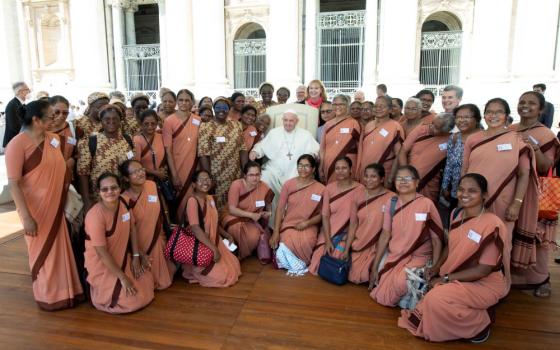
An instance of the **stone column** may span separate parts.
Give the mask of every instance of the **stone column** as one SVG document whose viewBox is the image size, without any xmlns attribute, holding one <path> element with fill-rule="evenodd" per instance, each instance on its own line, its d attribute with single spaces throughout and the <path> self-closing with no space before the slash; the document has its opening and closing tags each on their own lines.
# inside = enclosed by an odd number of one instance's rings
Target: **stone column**
<svg viewBox="0 0 560 350">
<path fill-rule="evenodd" d="M 193 13 L 205 15 L 193 17 L 193 42 L 196 49 L 194 52 L 194 65 L 196 69 L 194 73 L 196 95 L 201 96 L 206 95 L 213 96 L 229 94 L 226 74 L 225 33 L 224 2 L 221 0 L 205 0 L 203 1 L 193 1 Z"/>
<path fill-rule="evenodd" d="M 136 45 L 136 38 L 134 18 L 134 14 L 138 9 L 138 4 L 130 3 L 128 7 L 125 8 L 125 20 L 126 26 L 125 24 L 126 38 L 126 45 Z"/>
<path fill-rule="evenodd" d="M 167 59 L 164 65 L 164 77 L 163 86 L 176 90 L 183 88 L 192 88 L 194 84 L 193 53 L 193 21 L 192 0 L 183 0 L 179 1 L 165 1 L 165 20 L 167 43 L 173 47 L 173 52 L 167 55 Z M 214 23 L 206 22 L 205 27 L 210 28 Z M 205 13 L 200 15 L 205 18 Z"/>
<path fill-rule="evenodd" d="M 269 1 L 269 7 L 270 9 L 268 30 L 266 34 L 267 52 L 266 58 L 267 62 L 267 81 L 273 83 L 275 87 L 285 86 L 289 88 L 294 96 L 295 94 L 295 89 L 299 84 L 301 80 L 298 73 L 298 53 L 300 49 L 298 34 L 299 27 L 298 4 L 298 0 L 286 0 L 282 1 Z"/>
<path fill-rule="evenodd" d="M 116 87 L 116 78 L 115 65 L 114 50 L 113 29 L 112 14 L 112 10 L 111 5 L 107 4 L 105 7 L 105 14 L 106 22 L 105 24 L 107 41 L 108 51 L 108 57 L 109 79 L 113 86 Z"/>
<path fill-rule="evenodd" d="M 23 72 L 24 62 L 22 55 L 22 51 L 27 42 L 22 42 L 20 47 L 20 31 L 22 27 L 18 25 L 18 16 L 13 15 L 16 11 L 17 6 L 22 5 L 15 2 L 0 2 L 0 50 L 3 54 L 0 57 L 0 101 L 4 102 L 3 109 L 12 97 L 13 99 L 13 92 L 11 88 L 12 83 L 16 81 L 24 78 Z M 27 83 L 32 84 L 29 80 Z"/>
<path fill-rule="evenodd" d="M 116 86 L 117 89 L 122 91 L 126 90 L 126 84 L 125 65 L 123 53 L 123 47 L 125 43 L 125 26 L 122 1 L 114 0 L 112 4 L 112 14 L 113 32 L 114 54 L 115 64 Z"/>
<path fill-rule="evenodd" d="M 381 6 L 380 27 L 380 40 L 379 47 L 380 53 L 379 62 L 378 83 L 383 83 L 388 85 L 390 94 L 396 96 L 402 95 L 405 96 L 419 87 L 419 81 L 418 70 L 416 64 L 417 51 L 419 38 L 417 36 L 419 23 L 418 14 L 418 0 L 392 0 L 390 1 L 383 1 Z"/>
<path fill-rule="evenodd" d="M 305 65 L 304 79 L 306 87 L 311 80 L 318 78 L 317 73 L 317 54 L 316 56 L 317 46 L 316 40 L 317 34 L 317 16 L 319 12 L 319 0 L 305 0 L 305 31 L 304 46 L 305 54 L 304 67 Z M 295 97 L 295 90 L 293 94 Z"/>
<path fill-rule="evenodd" d="M 160 65 L 162 84 L 166 87 L 164 83 L 168 81 L 168 72 L 167 55 L 167 29 L 166 4 L 166 0 L 158 0 L 159 34 L 160 56 Z"/>
<path fill-rule="evenodd" d="M 366 2 L 364 52 L 363 77 L 362 89 L 366 92 L 366 99 L 373 99 L 375 95 L 375 88 L 377 77 L 378 42 L 377 38 L 378 32 L 377 28 L 378 22 L 377 18 L 378 16 L 378 0 L 370 0 Z"/>
</svg>

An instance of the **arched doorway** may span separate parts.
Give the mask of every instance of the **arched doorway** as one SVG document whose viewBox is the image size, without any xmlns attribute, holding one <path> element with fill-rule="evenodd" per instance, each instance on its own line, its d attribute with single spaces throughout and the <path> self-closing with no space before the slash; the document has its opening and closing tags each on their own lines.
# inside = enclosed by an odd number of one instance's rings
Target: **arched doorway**
<svg viewBox="0 0 560 350">
<path fill-rule="evenodd" d="M 264 29 L 258 23 L 248 23 L 240 27 L 237 32 L 233 43 L 234 57 L 234 89 L 248 95 L 258 97 L 258 87 L 266 78 L 266 35 Z"/>
<path fill-rule="evenodd" d="M 450 84 L 458 84 L 460 76 L 460 61 L 462 41 L 462 28 L 460 20 L 450 12 L 441 11 L 430 15 L 424 22 L 422 26 L 421 45 L 420 67 L 419 71 L 420 75 L 419 80 L 426 88 L 432 90 L 436 95 L 440 94 L 442 88 Z"/>
</svg>

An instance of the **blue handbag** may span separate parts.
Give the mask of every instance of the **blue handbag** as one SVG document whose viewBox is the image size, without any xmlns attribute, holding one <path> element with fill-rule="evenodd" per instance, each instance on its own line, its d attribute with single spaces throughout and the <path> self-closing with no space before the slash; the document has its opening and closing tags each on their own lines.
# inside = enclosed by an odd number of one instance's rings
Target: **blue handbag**
<svg viewBox="0 0 560 350">
<path fill-rule="evenodd" d="M 351 265 L 351 258 L 349 254 L 348 260 L 343 260 L 332 257 L 326 254 L 321 257 L 319 266 L 318 271 L 318 275 L 325 280 L 331 283 L 338 285 L 343 285 L 347 283 L 350 269 Z M 340 234 L 335 236 L 332 240 L 333 246 L 337 249 L 339 244 L 346 236 L 346 234 Z M 350 247 L 345 248 L 349 249 Z"/>
</svg>

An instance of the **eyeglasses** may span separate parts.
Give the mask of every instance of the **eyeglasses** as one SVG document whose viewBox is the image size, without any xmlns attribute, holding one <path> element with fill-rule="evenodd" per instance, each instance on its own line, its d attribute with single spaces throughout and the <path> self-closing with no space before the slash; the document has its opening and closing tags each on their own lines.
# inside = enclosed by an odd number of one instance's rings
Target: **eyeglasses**
<svg viewBox="0 0 560 350">
<path fill-rule="evenodd" d="M 400 182 L 409 183 L 416 179 L 412 176 L 397 176 L 395 179 L 396 182 Z"/>
<path fill-rule="evenodd" d="M 103 193 L 110 192 L 114 192 L 120 189 L 121 188 L 117 185 L 113 185 L 113 186 L 106 187 L 102 187 L 98 190 Z"/>
<path fill-rule="evenodd" d="M 215 106 L 214 108 L 215 112 L 226 112 L 230 109 L 226 106 Z"/>
<path fill-rule="evenodd" d="M 310 169 L 312 167 L 311 164 L 297 164 L 297 168 L 300 169 Z"/>
<path fill-rule="evenodd" d="M 69 111 L 61 110 L 54 110 L 54 114 L 56 115 L 60 115 L 67 116 L 69 115 Z"/>
<path fill-rule="evenodd" d="M 332 106 L 336 107 L 340 107 L 347 106 L 346 104 L 342 103 L 333 103 Z"/>
<path fill-rule="evenodd" d="M 320 113 L 323 114 L 327 113 L 331 113 L 334 111 L 331 109 L 327 109 L 329 110 L 321 110 Z"/>
<path fill-rule="evenodd" d="M 505 111 L 485 111 L 484 114 L 484 116 L 504 116 L 506 115 Z"/>
<path fill-rule="evenodd" d="M 470 115 L 463 115 L 461 116 L 456 116 L 455 120 L 466 120 L 473 119 L 474 117 Z"/>
</svg>

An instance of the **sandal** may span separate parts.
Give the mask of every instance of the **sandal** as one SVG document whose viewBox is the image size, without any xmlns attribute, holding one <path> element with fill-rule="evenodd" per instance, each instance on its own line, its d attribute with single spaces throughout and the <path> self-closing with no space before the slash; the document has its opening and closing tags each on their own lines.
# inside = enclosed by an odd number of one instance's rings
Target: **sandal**
<svg viewBox="0 0 560 350">
<path fill-rule="evenodd" d="M 546 282 L 534 290 L 533 295 L 536 297 L 543 298 L 547 298 L 551 296 L 551 286 L 550 282 Z"/>
<path fill-rule="evenodd" d="M 487 341 L 490 335 L 490 327 L 488 327 L 484 330 L 478 335 L 473 338 L 469 339 L 470 342 L 476 344 L 478 344 L 483 343 Z"/>
</svg>

